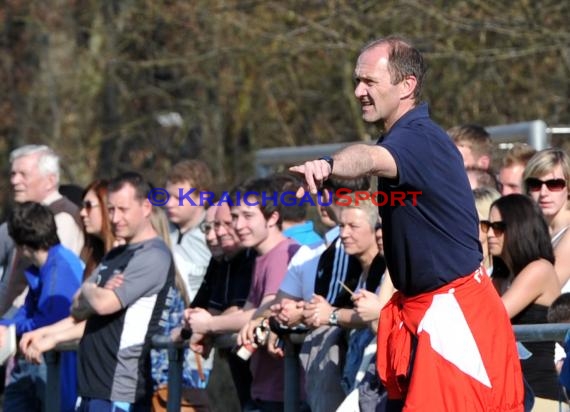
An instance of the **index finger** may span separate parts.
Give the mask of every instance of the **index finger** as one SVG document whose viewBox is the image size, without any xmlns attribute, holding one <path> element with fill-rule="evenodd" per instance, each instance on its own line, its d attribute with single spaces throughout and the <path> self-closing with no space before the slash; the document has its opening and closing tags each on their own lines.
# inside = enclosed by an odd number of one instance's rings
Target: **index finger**
<svg viewBox="0 0 570 412">
<path fill-rule="evenodd" d="M 317 184 L 316 180 L 319 180 L 319 176 L 316 175 L 315 171 L 310 162 L 305 162 L 305 164 L 297 166 L 294 166 L 289 169 L 292 172 L 300 174 L 303 176 L 307 187 L 310 193 L 315 194 L 317 193 Z M 305 188 L 301 187 L 296 194 L 298 198 L 303 196 L 305 192 Z"/>
</svg>

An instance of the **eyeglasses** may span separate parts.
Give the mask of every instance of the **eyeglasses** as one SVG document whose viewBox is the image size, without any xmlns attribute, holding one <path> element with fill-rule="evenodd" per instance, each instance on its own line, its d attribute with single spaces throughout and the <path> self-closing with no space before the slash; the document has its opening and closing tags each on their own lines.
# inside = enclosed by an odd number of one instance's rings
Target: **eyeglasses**
<svg viewBox="0 0 570 412">
<path fill-rule="evenodd" d="M 480 223 L 480 227 L 482 232 L 484 233 L 488 233 L 489 229 L 491 229 L 492 228 L 495 235 L 500 236 L 504 233 L 506 229 L 506 225 L 503 221 L 499 221 L 491 222 L 487 220 L 481 220 Z"/>
<path fill-rule="evenodd" d="M 202 222 L 201 222 L 199 226 L 200 230 L 204 233 L 209 233 L 213 228 L 213 227 L 212 223 L 204 221 Z"/>
<path fill-rule="evenodd" d="M 90 212 L 92 209 L 100 206 L 99 204 L 95 204 L 88 200 L 82 202 L 82 209 L 84 209 L 88 212 Z"/>
<path fill-rule="evenodd" d="M 546 185 L 549 191 L 556 192 L 561 191 L 568 186 L 565 179 L 550 179 L 545 181 L 535 178 L 526 178 L 525 182 L 528 189 L 530 191 L 536 192 L 541 190 L 543 185 Z"/>
</svg>

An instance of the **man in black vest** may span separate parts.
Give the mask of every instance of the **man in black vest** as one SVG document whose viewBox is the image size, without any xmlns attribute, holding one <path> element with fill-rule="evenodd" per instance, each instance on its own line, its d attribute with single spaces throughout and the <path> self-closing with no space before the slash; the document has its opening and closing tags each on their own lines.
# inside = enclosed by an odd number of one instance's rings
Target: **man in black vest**
<svg viewBox="0 0 570 412">
<path fill-rule="evenodd" d="M 29 201 L 41 203 L 47 206 L 54 213 L 58 236 L 64 246 L 79 255 L 83 246 L 84 240 L 78 207 L 58 192 L 60 171 L 59 164 L 59 157 L 46 145 L 26 145 L 12 151 L 10 155 L 11 170 L 10 177 L 14 201 L 18 203 Z M 22 271 L 29 263 L 20 258 L 16 252 L 14 244 L 7 231 L 7 226 L 4 222 L 0 227 L 0 261 L 1 271 L 0 294 L 0 316 L 5 314 L 11 307 L 16 299 L 25 290 L 26 282 Z"/>
</svg>

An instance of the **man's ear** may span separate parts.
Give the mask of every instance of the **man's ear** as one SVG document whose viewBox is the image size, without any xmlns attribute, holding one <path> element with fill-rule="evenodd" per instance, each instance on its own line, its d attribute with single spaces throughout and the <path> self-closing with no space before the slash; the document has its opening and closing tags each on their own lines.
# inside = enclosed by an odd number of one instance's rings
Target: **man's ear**
<svg viewBox="0 0 570 412">
<path fill-rule="evenodd" d="M 488 170 L 490 166 L 491 161 L 489 156 L 487 155 L 481 155 L 477 161 L 477 166 L 480 168 L 484 170 Z"/>
<path fill-rule="evenodd" d="M 153 206 L 150 202 L 148 198 L 146 198 L 143 200 L 142 207 L 143 205 L 144 216 L 147 217 L 151 215 Z"/>
<path fill-rule="evenodd" d="M 57 190 L 57 178 L 55 174 L 54 174 L 51 173 L 46 175 L 47 180 L 49 185 L 49 190 Z"/>
<path fill-rule="evenodd" d="M 403 100 L 411 97 L 413 94 L 417 86 L 417 81 L 416 77 L 412 75 L 408 75 L 401 81 L 400 86 L 401 86 L 400 91 L 400 99 Z"/>
<path fill-rule="evenodd" d="M 280 219 L 280 214 L 276 209 L 270 216 L 267 220 L 267 226 L 269 227 L 276 226 Z"/>
</svg>

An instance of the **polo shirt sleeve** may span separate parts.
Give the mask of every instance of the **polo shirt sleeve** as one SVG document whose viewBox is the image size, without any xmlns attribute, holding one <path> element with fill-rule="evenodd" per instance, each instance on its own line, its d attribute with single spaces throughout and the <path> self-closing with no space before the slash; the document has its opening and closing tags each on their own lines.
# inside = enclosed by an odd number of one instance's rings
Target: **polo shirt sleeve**
<svg viewBox="0 0 570 412">
<path fill-rule="evenodd" d="M 423 134 L 408 127 L 401 127 L 398 134 L 378 144 L 387 150 L 391 154 L 395 161 L 397 168 L 399 185 L 408 185 L 417 186 L 419 182 L 424 181 L 431 173 L 432 158 L 434 155 L 430 142 Z"/>
</svg>

